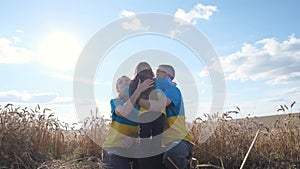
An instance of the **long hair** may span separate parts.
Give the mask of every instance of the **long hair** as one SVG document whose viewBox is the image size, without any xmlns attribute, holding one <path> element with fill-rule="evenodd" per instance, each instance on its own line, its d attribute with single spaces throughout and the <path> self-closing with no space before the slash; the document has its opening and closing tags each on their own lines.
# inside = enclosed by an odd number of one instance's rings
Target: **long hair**
<svg viewBox="0 0 300 169">
<path fill-rule="evenodd" d="M 145 69 L 138 72 L 137 73 L 135 77 L 131 82 L 129 88 L 129 95 L 131 96 L 134 92 L 136 89 L 139 82 L 140 80 L 141 82 L 141 83 L 147 79 L 153 79 L 154 77 L 154 75 L 151 68 L 149 69 L 150 68 L 146 69 Z M 147 99 L 149 99 L 149 94 L 150 96 L 151 91 L 155 89 L 155 84 L 153 87 L 149 88 L 145 91 L 141 93 L 140 98 Z"/>
</svg>

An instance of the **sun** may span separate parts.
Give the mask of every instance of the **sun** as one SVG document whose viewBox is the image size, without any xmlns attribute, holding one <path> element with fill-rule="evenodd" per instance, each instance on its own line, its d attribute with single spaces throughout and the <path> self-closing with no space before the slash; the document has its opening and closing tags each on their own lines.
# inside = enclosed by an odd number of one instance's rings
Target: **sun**
<svg viewBox="0 0 300 169">
<path fill-rule="evenodd" d="M 55 31 L 57 32 L 52 32 L 50 33 L 43 39 L 41 41 L 38 48 L 38 60 L 45 65 L 57 70 L 61 70 L 63 71 L 70 70 L 74 68 L 75 68 L 76 63 L 82 49 L 82 45 L 79 42 L 77 38 L 73 35 L 69 33 Z"/>
</svg>

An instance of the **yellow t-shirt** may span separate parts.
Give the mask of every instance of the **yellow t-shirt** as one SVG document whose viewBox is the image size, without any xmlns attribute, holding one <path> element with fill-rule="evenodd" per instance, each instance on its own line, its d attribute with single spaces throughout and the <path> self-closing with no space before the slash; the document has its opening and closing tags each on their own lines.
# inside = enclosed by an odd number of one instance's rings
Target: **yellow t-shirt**
<svg viewBox="0 0 300 169">
<path fill-rule="evenodd" d="M 135 118 L 137 119 L 137 117 L 121 117 L 116 115 L 115 112 L 115 108 L 120 105 L 123 105 L 126 101 L 127 100 L 117 99 L 112 99 L 110 102 L 111 106 L 112 120 L 108 134 L 103 144 L 103 148 L 117 147 L 121 147 L 123 139 L 128 136 L 137 136 L 138 130 L 138 123 L 130 120 L 130 119 Z M 133 112 L 128 116 L 137 116 L 137 113 Z"/>
</svg>

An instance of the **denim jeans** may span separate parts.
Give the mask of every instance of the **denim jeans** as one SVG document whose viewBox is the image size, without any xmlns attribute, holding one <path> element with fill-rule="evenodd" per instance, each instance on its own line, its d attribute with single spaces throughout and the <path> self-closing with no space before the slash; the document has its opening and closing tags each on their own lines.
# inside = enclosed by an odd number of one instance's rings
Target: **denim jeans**
<svg viewBox="0 0 300 169">
<path fill-rule="evenodd" d="M 179 141 L 172 143 L 175 145 L 170 144 L 166 147 L 172 147 L 166 151 L 163 155 L 163 162 L 164 166 L 168 169 L 176 169 L 177 166 L 177 168 L 182 169 L 189 169 L 189 159 L 191 158 L 194 145 L 189 142 L 185 140 L 177 140 Z M 176 167 L 174 166 L 175 163 Z"/>
<path fill-rule="evenodd" d="M 111 153 L 108 152 L 104 150 L 103 149 L 103 153 L 102 160 L 104 164 L 104 168 L 107 169 L 139 169 L 138 164 L 138 160 L 134 158 L 125 157 L 121 156 Z"/>
</svg>

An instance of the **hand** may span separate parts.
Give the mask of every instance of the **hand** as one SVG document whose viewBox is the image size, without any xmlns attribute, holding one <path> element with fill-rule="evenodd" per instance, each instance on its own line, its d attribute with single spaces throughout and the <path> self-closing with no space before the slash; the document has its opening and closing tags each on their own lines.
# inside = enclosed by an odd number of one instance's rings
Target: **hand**
<svg viewBox="0 0 300 169">
<path fill-rule="evenodd" d="M 150 105 L 149 110 L 151 111 L 158 112 L 162 112 L 165 108 L 167 105 L 167 99 L 163 92 L 161 91 L 162 92 L 158 91 L 160 92 L 156 93 L 158 96 L 156 100 L 154 100 L 150 99 L 149 101 Z"/>
<path fill-rule="evenodd" d="M 151 87 L 155 86 L 154 85 L 154 80 L 148 79 L 147 79 L 141 83 L 140 79 L 139 82 L 137 86 L 137 89 L 135 89 L 141 93 L 145 91 Z"/>
<path fill-rule="evenodd" d="M 137 143 L 137 139 L 139 138 L 136 138 L 128 136 L 129 137 L 125 137 L 122 142 L 122 147 L 127 148 L 127 149 L 131 147 L 136 141 Z"/>
</svg>

